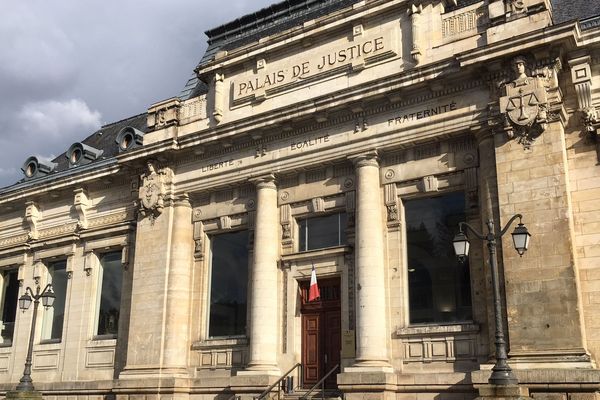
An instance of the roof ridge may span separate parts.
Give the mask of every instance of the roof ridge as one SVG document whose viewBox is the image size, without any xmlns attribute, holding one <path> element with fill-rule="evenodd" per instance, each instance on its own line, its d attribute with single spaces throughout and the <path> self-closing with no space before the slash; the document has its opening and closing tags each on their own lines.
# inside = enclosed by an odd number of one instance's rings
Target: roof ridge
<svg viewBox="0 0 600 400">
<path fill-rule="evenodd" d="M 142 113 L 132 116 L 116 121 L 112 122 L 106 124 L 101 126 L 100 129 L 101 129 L 113 126 L 114 125 L 119 124 L 123 122 L 137 118 L 143 115 L 147 114 L 147 112 L 142 112 Z"/>
</svg>

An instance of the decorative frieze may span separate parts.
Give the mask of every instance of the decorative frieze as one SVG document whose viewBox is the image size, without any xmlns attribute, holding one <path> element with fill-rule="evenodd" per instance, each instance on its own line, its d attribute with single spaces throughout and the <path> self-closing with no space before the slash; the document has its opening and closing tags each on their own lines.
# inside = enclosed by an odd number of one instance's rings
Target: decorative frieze
<svg viewBox="0 0 600 400">
<path fill-rule="evenodd" d="M 442 19 L 442 36 L 444 39 L 460 35 L 466 32 L 476 32 L 478 28 L 486 24 L 487 22 L 487 15 L 484 7 L 479 7 L 465 12 L 448 16 Z"/>
<path fill-rule="evenodd" d="M 207 106 L 206 95 L 195 97 L 187 101 L 182 104 L 179 110 L 179 123 L 183 125 L 197 120 L 206 119 L 207 117 L 206 108 Z"/>
</svg>

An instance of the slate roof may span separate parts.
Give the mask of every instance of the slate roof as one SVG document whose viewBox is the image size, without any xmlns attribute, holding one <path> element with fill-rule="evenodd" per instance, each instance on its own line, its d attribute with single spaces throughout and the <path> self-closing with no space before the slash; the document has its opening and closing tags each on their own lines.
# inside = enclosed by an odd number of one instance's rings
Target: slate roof
<svg viewBox="0 0 600 400">
<path fill-rule="evenodd" d="M 130 126 L 145 133 L 147 129 L 147 114 L 143 113 L 123 120 L 105 125 L 82 141 L 81 143 L 103 151 L 98 160 L 111 158 L 119 154 L 119 148 L 116 139 L 119 132 L 124 128 Z M 67 148 L 64 152 L 51 161 L 58 164 L 55 170 L 57 172 L 63 171 L 69 169 L 69 163 L 66 154 Z"/>
<path fill-rule="evenodd" d="M 555 24 L 561 23 L 574 20 L 579 20 L 581 21 L 596 16 L 600 16 L 600 0 L 552 0 L 553 10 L 553 19 Z"/>
<path fill-rule="evenodd" d="M 103 151 L 100 157 L 91 163 L 96 163 L 113 158 L 119 154 L 119 149 L 116 139 L 119 132 L 124 128 L 129 126 L 145 133 L 147 130 L 147 113 L 142 113 L 116 122 L 105 125 L 91 135 L 80 142 L 84 144 Z M 65 171 L 69 170 L 69 163 L 66 154 L 68 147 L 63 153 L 51 160 L 52 162 L 57 164 L 56 168 L 48 175 L 30 179 L 22 179 L 14 184 L 0 189 L 0 194 L 9 191 L 12 187 L 30 184 L 34 185 L 38 180 L 47 178 Z M 76 172 L 80 167 L 71 169 Z"/>
</svg>

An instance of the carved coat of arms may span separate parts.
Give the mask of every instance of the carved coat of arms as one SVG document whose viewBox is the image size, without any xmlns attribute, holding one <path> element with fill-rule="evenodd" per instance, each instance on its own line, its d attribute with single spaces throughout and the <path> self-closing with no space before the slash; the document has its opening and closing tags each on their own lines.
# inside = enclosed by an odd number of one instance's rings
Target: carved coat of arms
<svg viewBox="0 0 600 400">
<path fill-rule="evenodd" d="M 162 171 L 159 171 L 155 162 L 151 160 L 147 162 L 147 172 L 141 176 L 142 184 L 139 190 L 139 211 L 142 216 L 147 216 L 153 220 L 161 214 L 164 207 L 164 197 L 166 192 L 165 179 L 166 174 Z"/>
<path fill-rule="evenodd" d="M 521 58 L 516 58 L 513 62 L 513 67 L 517 78 L 508 83 L 504 87 L 504 96 L 500 98 L 500 112 L 504 115 L 506 127 L 510 137 L 516 136 L 517 140 L 527 148 L 543 133 L 547 126 L 547 115 L 548 105 L 547 92 L 542 78 L 527 76 L 525 72 L 525 61 Z"/>
</svg>

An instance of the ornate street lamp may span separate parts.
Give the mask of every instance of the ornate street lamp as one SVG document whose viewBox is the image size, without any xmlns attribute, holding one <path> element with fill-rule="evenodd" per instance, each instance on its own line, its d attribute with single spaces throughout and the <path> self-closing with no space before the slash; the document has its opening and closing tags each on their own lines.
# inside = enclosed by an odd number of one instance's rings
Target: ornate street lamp
<svg viewBox="0 0 600 400">
<path fill-rule="evenodd" d="M 484 235 L 480 233 L 468 224 L 464 222 L 459 223 L 459 232 L 455 237 L 453 241 L 453 245 L 456 254 L 459 260 L 463 261 L 467 258 L 470 245 L 467 237 L 463 232 L 463 227 L 470 231 L 478 238 L 487 242 L 489 253 L 489 259 L 492 275 L 493 294 L 494 304 L 496 361 L 488 382 L 495 385 L 515 385 L 519 383 L 507 362 L 507 348 L 504 333 L 501 315 L 501 307 L 498 270 L 496 254 L 496 248 L 497 240 L 503 236 L 514 221 L 518 218 L 519 223 L 512 233 L 513 243 L 516 250 L 521 257 L 527 251 L 531 235 L 523 224 L 521 214 L 515 214 L 508 222 L 498 235 L 494 229 L 494 223 L 491 219 L 487 221 L 488 233 Z"/>
<path fill-rule="evenodd" d="M 28 350 L 26 358 L 24 371 L 16 390 L 20 392 L 31 392 L 35 390 L 31 378 L 32 352 L 37 315 L 37 309 L 41 298 L 44 307 L 48 308 L 53 306 L 56 297 L 52 289 L 51 284 L 48 284 L 40 293 L 40 285 L 37 286 L 35 295 L 31 288 L 27 287 L 24 294 L 19 299 L 19 307 L 23 312 L 30 308 L 32 301 L 34 305 L 33 312 L 33 316 L 29 340 Z"/>
</svg>

